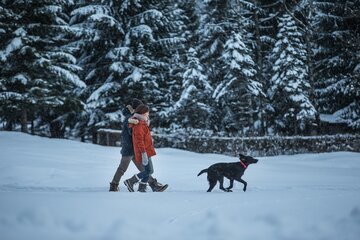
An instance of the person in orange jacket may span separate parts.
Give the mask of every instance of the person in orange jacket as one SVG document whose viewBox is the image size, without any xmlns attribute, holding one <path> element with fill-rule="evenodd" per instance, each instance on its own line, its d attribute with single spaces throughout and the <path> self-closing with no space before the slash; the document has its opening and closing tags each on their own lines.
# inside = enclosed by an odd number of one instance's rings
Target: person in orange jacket
<svg viewBox="0 0 360 240">
<path fill-rule="evenodd" d="M 123 112 L 124 116 L 125 116 L 125 120 L 123 124 L 121 135 L 121 143 L 122 147 L 121 152 L 122 157 L 119 165 L 110 184 L 109 192 L 115 192 L 119 191 L 119 183 L 122 177 L 127 170 L 129 165 L 132 160 L 139 171 L 144 171 L 143 166 L 141 162 L 135 162 L 132 134 L 132 130 L 129 126 L 129 123 L 137 124 L 139 121 L 135 119 L 132 119 L 136 107 L 144 103 L 140 100 L 135 98 L 132 101 L 131 105 L 127 105 Z M 169 184 L 161 184 L 157 179 L 150 176 L 148 183 L 153 192 L 162 192 L 166 190 Z"/>
<path fill-rule="evenodd" d="M 156 155 L 155 149 L 153 144 L 149 126 L 150 125 L 149 114 L 149 107 L 141 103 L 135 110 L 133 117 L 133 119 L 138 120 L 138 124 L 129 124 L 129 127 L 132 128 L 132 136 L 134 149 L 135 159 L 136 162 L 143 165 L 144 169 L 145 170 L 135 175 L 131 178 L 124 181 L 124 183 L 127 187 L 130 192 L 134 192 L 134 185 L 139 181 L 139 185 L 138 192 L 146 192 L 146 187 L 150 176 L 154 171 L 151 157 Z"/>
</svg>

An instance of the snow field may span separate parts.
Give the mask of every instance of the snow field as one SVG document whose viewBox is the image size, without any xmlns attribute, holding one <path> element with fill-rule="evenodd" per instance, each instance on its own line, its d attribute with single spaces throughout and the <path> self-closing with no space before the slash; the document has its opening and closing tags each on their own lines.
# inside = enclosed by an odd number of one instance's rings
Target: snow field
<svg viewBox="0 0 360 240">
<path fill-rule="evenodd" d="M 234 193 L 224 193 L 216 186 L 212 193 L 205 193 L 208 186 L 206 175 L 196 176 L 198 172 L 216 162 L 228 162 L 237 161 L 235 157 L 213 154 L 202 154 L 167 148 L 157 149 L 157 155 L 154 159 L 155 176 L 159 181 L 171 185 L 165 193 L 129 193 L 121 182 L 121 192 L 109 193 L 108 186 L 120 160 L 120 149 L 116 147 L 106 147 L 66 140 L 44 138 L 11 132 L 0 132 L 0 239 L 15 239 L 170 239 L 175 240 L 182 239 L 300 239 L 358 239 L 360 232 L 360 153 L 343 152 L 333 153 L 267 157 L 259 158 L 258 164 L 252 165 L 245 171 L 244 180 L 248 182 L 248 192 L 242 192 L 242 184 L 235 182 Z M 132 176 L 136 171 L 132 164 L 122 180 Z"/>
</svg>

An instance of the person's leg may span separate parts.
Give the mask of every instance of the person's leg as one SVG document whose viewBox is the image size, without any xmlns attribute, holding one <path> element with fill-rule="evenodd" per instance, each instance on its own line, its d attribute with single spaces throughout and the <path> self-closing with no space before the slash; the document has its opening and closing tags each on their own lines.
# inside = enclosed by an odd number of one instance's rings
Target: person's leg
<svg viewBox="0 0 360 240">
<path fill-rule="evenodd" d="M 144 171 L 144 167 L 141 162 L 142 161 L 138 162 L 134 159 L 136 158 L 132 158 L 132 160 L 134 164 L 137 168 L 139 171 L 140 172 Z"/>
<path fill-rule="evenodd" d="M 112 181 L 114 183 L 119 184 L 121 178 L 124 174 L 128 168 L 130 162 L 133 157 L 134 156 L 122 156 L 121 161 L 117 169 Z"/>
<path fill-rule="evenodd" d="M 139 186 L 138 191 L 141 192 L 146 192 L 146 187 L 149 180 L 150 175 L 153 173 L 153 167 L 151 158 L 150 157 L 148 163 L 145 167 L 144 165 L 144 171 L 143 171 L 136 176 L 141 179 L 139 183 Z"/>
<path fill-rule="evenodd" d="M 167 184 L 163 184 L 157 181 L 157 179 L 152 176 L 153 172 L 154 172 L 153 168 L 153 164 L 152 167 L 152 172 L 150 176 L 149 177 L 148 183 L 153 192 L 162 192 L 166 190 L 168 186 Z M 133 161 L 135 165 L 140 172 L 143 172 L 144 170 L 144 166 L 140 163 L 136 162 L 133 158 Z"/>
<path fill-rule="evenodd" d="M 128 167 L 131 160 L 132 156 L 122 156 L 120 163 L 117 169 L 112 181 L 110 183 L 110 187 L 109 191 L 111 192 L 115 192 L 119 191 L 119 182 L 121 178 L 126 171 Z"/>
<path fill-rule="evenodd" d="M 149 158 L 148 165 L 147 164 L 149 177 L 150 179 L 150 176 L 154 173 L 153 164 L 151 158 Z"/>
<path fill-rule="evenodd" d="M 134 185 L 139 182 L 140 178 L 139 179 L 136 173 L 135 175 L 132 175 L 134 176 L 124 181 L 125 186 L 127 187 L 130 192 L 134 192 Z M 137 162 L 136 162 L 134 157 L 131 158 L 131 159 L 137 167 L 139 169 Z"/>
<path fill-rule="evenodd" d="M 143 168 L 144 170 L 138 174 L 137 175 L 138 178 L 141 179 L 142 184 L 143 183 L 147 183 L 151 174 L 153 173 L 153 170 L 151 158 L 148 159 L 148 163 L 145 167 L 144 165 Z"/>
</svg>

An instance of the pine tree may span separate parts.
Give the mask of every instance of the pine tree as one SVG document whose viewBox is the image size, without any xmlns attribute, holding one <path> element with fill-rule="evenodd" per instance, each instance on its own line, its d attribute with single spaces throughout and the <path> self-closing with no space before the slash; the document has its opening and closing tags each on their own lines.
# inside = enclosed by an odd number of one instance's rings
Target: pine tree
<svg viewBox="0 0 360 240">
<path fill-rule="evenodd" d="M 116 128 L 123 116 L 122 115 L 121 99 L 119 91 L 120 87 L 118 83 L 117 75 L 113 75 L 113 70 L 117 64 L 113 62 L 112 56 L 119 55 L 121 43 L 125 34 L 123 25 L 120 19 L 119 9 L 121 3 L 117 1 L 86 0 L 78 3 L 71 13 L 71 26 L 79 29 L 79 36 L 73 41 L 72 45 L 78 49 L 77 56 L 79 65 L 84 69 L 82 76 L 88 86 L 81 96 L 86 103 L 86 109 L 81 115 L 76 131 L 83 135 L 94 135 L 97 129 L 103 127 L 111 127 Z"/>
<path fill-rule="evenodd" d="M 211 108 L 208 104 L 210 99 L 209 97 L 213 90 L 206 76 L 203 72 L 204 70 L 197 56 L 196 49 L 190 48 L 187 55 L 188 62 L 186 70 L 183 74 L 182 87 L 181 95 L 174 105 L 163 111 L 159 114 L 164 118 L 170 118 L 172 122 L 180 123 L 182 127 L 209 128 L 209 117 L 212 115 Z"/>
<path fill-rule="evenodd" d="M 319 110 L 324 114 L 332 114 L 339 122 L 346 122 L 351 128 L 360 129 L 360 67 L 359 46 L 360 32 L 359 27 L 360 17 L 360 6 L 358 1 L 348 1 L 328 0 L 326 1 L 315 1 L 316 13 L 315 19 L 317 24 L 316 35 L 316 39 L 317 49 L 315 57 L 316 65 L 315 77 L 316 81 L 316 90 Z"/>
<path fill-rule="evenodd" d="M 182 76 L 187 65 L 187 50 L 196 43 L 196 37 L 195 33 L 198 23 L 198 19 L 195 13 L 196 9 L 196 1 L 167 0 L 161 2 L 165 5 L 162 6 L 164 15 L 167 17 L 169 24 L 169 38 L 165 39 L 169 42 L 170 38 L 172 43 L 167 47 L 164 61 L 168 62 L 168 72 L 163 82 L 160 83 L 160 87 L 164 95 L 161 106 L 162 111 L 165 111 L 175 104 L 180 97 L 182 90 Z M 163 127 L 168 127 L 170 123 L 174 122 L 169 119 L 159 117 L 160 123 Z"/>
<path fill-rule="evenodd" d="M 20 105 L 26 100 L 21 94 L 25 92 L 24 90 L 20 93 L 16 92 L 16 85 L 26 85 L 27 79 L 23 77 L 22 80 L 20 75 L 14 80 L 7 78 L 4 73 L 6 68 L 10 68 L 11 62 L 8 60 L 11 54 L 21 48 L 23 44 L 21 40 L 21 36 L 22 32 L 20 30 L 15 33 L 17 25 L 12 23 L 12 21 L 17 20 L 21 17 L 15 12 L 8 6 L 7 6 L 5 1 L 1 1 L 0 10 L 0 100 L 0 111 L 1 121 L 6 123 L 5 130 L 12 130 L 19 117 L 21 112 L 26 113 L 26 111 L 21 110 Z M 27 122 L 23 127 L 22 131 L 27 132 Z M 9 89 L 9 85 L 13 85 L 15 90 Z M 13 75 L 16 76 L 14 71 Z"/>
<path fill-rule="evenodd" d="M 215 86 L 217 85 L 217 81 L 223 78 L 223 73 L 218 70 L 218 68 L 221 64 L 220 58 L 224 48 L 224 45 L 227 39 L 227 27 L 228 23 L 225 15 L 229 11 L 227 1 L 209 0 L 200 3 L 199 9 L 201 16 L 199 23 L 198 37 L 199 41 L 198 51 L 200 56 L 200 60 L 204 65 L 207 70 L 210 82 Z"/>
<path fill-rule="evenodd" d="M 135 97 L 140 98 L 151 106 L 152 125 L 158 127 L 191 127 L 230 131 L 235 134 L 263 134 L 270 123 L 277 132 L 287 134 L 309 133 L 319 112 L 330 115 L 356 129 L 360 128 L 360 90 L 359 43 L 359 5 L 357 1 L 321 0 L 278 1 L 264 0 L 217 0 L 195 1 L 166 0 L 162 1 L 128 0 L 38 1 L 0 0 L 0 121 L 7 130 L 21 126 L 25 133 L 30 123 L 34 132 L 60 137 L 72 135 L 84 137 L 93 134 L 100 127 L 119 128 L 119 122 L 124 120 L 122 109 Z M 268 89 L 267 99 L 263 98 L 262 89 Z"/>
<path fill-rule="evenodd" d="M 180 37 L 186 39 L 186 46 L 184 52 L 191 47 L 195 47 L 198 42 L 198 37 L 199 37 L 196 33 L 199 27 L 200 21 L 200 17 L 197 13 L 197 2 L 193 0 L 194 1 L 186 1 L 176 0 L 174 4 L 177 7 L 173 11 L 174 17 L 170 19 L 172 19 L 175 17 L 177 23 L 176 32 L 179 32 Z"/>
<path fill-rule="evenodd" d="M 246 134 L 249 129 L 253 130 L 254 119 L 256 111 L 258 110 L 256 106 L 256 98 L 264 95 L 261 84 L 256 79 L 257 70 L 254 62 L 247 47 L 244 42 L 241 33 L 232 32 L 230 39 L 225 44 L 225 49 L 222 57 L 223 63 L 223 70 L 226 74 L 223 81 L 218 85 L 213 94 L 213 97 L 223 110 L 221 116 L 224 116 L 222 124 L 225 129 L 231 131 L 238 131 L 242 134 Z"/>
<path fill-rule="evenodd" d="M 160 109 L 168 97 L 168 63 L 171 55 L 169 50 L 183 41 L 175 34 L 169 33 L 176 28 L 169 21 L 170 9 L 168 5 L 170 1 L 157 2 L 147 1 L 128 0 L 126 1 L 106 3 L 102 1 L 93 1 L 80 6 L 72 14 L 72 24 L 82 27 L 91 26 L 94 27 L 85 31 L 86 35 L 85 48 L 81 51 L 80 62 L 84 67 L 86 75 L 84 76 L 89 86 L 86 91 L 88 118 L 83 118 L 88 121 L 87 131 L 91 133 L 100 127 L 117 127 L 119 120 L 123 120 L 121 109 L 135 97 L 140 98 L 154 109 Z M 155 119 L 151 123 L 156 124 L 156 114 Z M 94 25 L 94 19 L 98 19 Z M 80 45 L 84 41 L 79 41 Z M 100 20 L 99 15 L 103 17 Z M 111 33 L 112 37 L 108 38 Z M 91 51 L 83 51 L 87 49 Z"/>
<path fill-rule="evenodd" d="M 277 24 L 278 26 L 277 20 L 278 16 L 283 12 L 283 6 L 282 1 L 262 0 L 251 0 L 252 5 L 247 4 L 248 12 L 244 14 L 250 23 L 246 29 L 253 34 L 253 43 L 252 41 L 255 62 L 258 69 L 257 76 L 258 81 L 263 85 L 263 89 L 267 89 L 270 87 L 271 71 L 272 64 L 270 58 L 271 52 L 276 42 Z M 258 122 L 259 134 L 268 134 L 268 125 L 271 124 L 272 113 L 273 109 L 268 98 L 269 97 L 259 97 L 259 113 Z"/>
<path fill-rule="evenodd" d="M 35 119 L 38 124 L 35 128 L 43 128 L 50 136 L 63 137 L 71 113 L 75 114 L 81 107 L 81 103 L 77 98 L 77 92 L 86 86 L 77 74 L 82 70 L 76 64 L 76 60 L 71 49 L 67 45 L 70 39 L 75 33 L 74 29 L 70 28 L 67 23 L 67 16 L 64 10 L 68 5 L 69 1 L 58 1 L 54 3 L 44 0 L 40 0 L 35 3 L 26 1 L 3 1 L 9 14 L 1 19 L 1 25 L 5 27 L 6 40 L 2 44 L 0 53 L 2 66 L 0 70 L 1 82 L 1 90 L 0 97 L 6 105 L 1 107 L 2 111 L 14 113 L 15 118 L 6 119 L 9 123 L 18 121 L 17 116 L 21 116 L 22 131 L 27 131 L 28 117 L 30 116 L 32 123 Z"/>
<path fill-rule="evenodd" d="M 145 84 L 130 83 L 127 94 L 133 97 L 132 93 L 137 92 L 143 100 L 151 106 L 153 111 L 152 118 L 152 126 L 159 126 L 160 120 L 157 114 L 163 109 L 171 104 L 171 98 L 169 91 L 172 81 L 169 81 L 170 63 L 172 59 L 172 55 L 181 48 L 183 48 L 184 39 L 178 35 L 177 30 L 180 25 L 178 19 L 174 19 L 176 10 L 172 6 L 173 1 L 163 1 L 159 2 L 153 1 L 135 2 L 129 0 L 120 11 L 126 14 L 126 34 L 123 46 L 130 48 L 134 54 L 133 71 L 127 79 L 137 79 L 130 76 L 136 73 L 141 73 L 141 82 L 148 81 L 145 88 Z M 139 91 L 142 87 L 143 90 Z"/>
<path fill-rule="evenodd" d="M 306 64 L 306 50 L 302 40 L 302 34 L 289 14 L 284 14 L 280 19 L 279 32 L 277 36 L 278 39 L 273 50 L 272 58 L 273 62 L 271 84 L 269 95 L 272 101 L 272 105 L 274 109 L 274 116 L 275 126 L 277 130 L 291 134 L 297 134 L 304 131 L 307 126 L 315 120 L 316 111 L 309 96 L 309 90 L 311 87 L 308 81 L 308 72 Z"/>
</svg>

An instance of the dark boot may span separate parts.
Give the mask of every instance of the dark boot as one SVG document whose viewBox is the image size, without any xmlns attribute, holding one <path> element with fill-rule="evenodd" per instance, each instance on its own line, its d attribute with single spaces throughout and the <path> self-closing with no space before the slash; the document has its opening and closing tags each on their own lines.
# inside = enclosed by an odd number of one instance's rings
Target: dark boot
<svg viewBox="0 0 360 240">
<path fill-rule="evenodd" d="M 168 184 L 166 184 L 164 185 L 158 182 L 157 179 L 153 178 L 150 178 L 149 181 L 149 185 L 151 188 L 153 192 L 162 192 L 166 190 L 168 186 Z"/>
<path fill-rule="evenodd" d="M 119 186 L 118 188 L 119 184 L 118 183 L 110 182 L 110 187 L 109 191 L 111 192 L 115 192 L 119 191 Z"/>
<path fill-rule="evenodd" d="M 129 179 L 125 180 L 124 183 L 128 189 L 130 193 L 131 192 L 134 192 L 134 186 L 139 180 L 137 176 L 138 175 L 135 175 Z"/>
<path fill-rule="evenodd" d="M 141 192 L 146 192 L 147 183 L 140 182 L 139 185 L 138 191 Z"/>
</svg>

